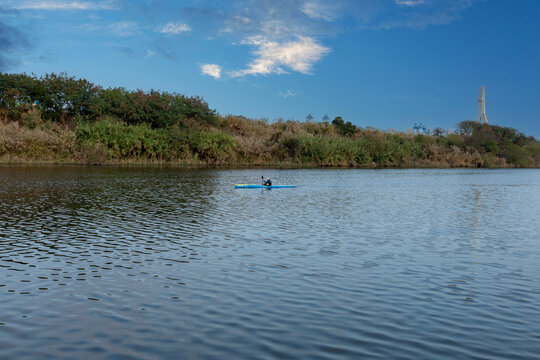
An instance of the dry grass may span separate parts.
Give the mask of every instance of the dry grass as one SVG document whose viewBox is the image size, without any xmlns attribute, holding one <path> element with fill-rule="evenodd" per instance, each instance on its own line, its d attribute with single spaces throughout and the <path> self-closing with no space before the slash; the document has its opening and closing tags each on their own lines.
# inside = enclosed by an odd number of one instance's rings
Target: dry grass
<svg viewBox="0 0 540 360">
<path fill-rule="evenodd" d="M 25 126 L 21 126 L 18 122 L 12 122 L 6 123 L 0 120 L 0 161 L 5 162 L 70 162 L 76 152 L 75 132 L 63 129 L 57 125 L 46 123 L 40 123 L 41 126 L 31 129 Z"/>
<path fill-rule="evenodd" d="M 431 144 L 428 146 L 427 159 L 433 164 L 445 164 L 449 167 L 482 167 L 484 164 L 484 160 L 479 152 L 473 148 L 467 148 L 465 151 L 455 145 L 451 145 L 450 147 L 446 147 L 439 144 Z"/>
<path fill-rule="evenodd" d="M 454 135 L 445 138 L 384 131 L 370 128 L 358 130 L 349 136 L 340 136 L 332 124 L 324 123 L 285 121 L 279 120 L 270 124 L 265 120 L 254 120 L 239 116 L 228 116 L 221 118 L 218 128 L 196 129 L 189 128 L 145 129 L 143 138 L 152 142 L 159 131 L 161 143 L 144 143 L 143 148 L 148 151 L 150 144 L 168 156 L 142 156 L 143 152 L 126 152 L 125 146 L 121 136 L 124 132 L 114 132 L 98 136 L 92 132 L 87 133 L 88 139 L 77 138 L 81 125 L 74 131 L 62 125 L 42 121 L 39 111 L 31 110 L 21 116 L 20 122 L 6 122 L 5 114 L 0 113 L 0 145 L 0 162 L 101 164 L 114 165 L 177 165 L 181 166 L 228 165 L 326 166 L 371 168 L 378 167 L 502 167 L 515 166 L 501 157 L 465 145 L 462 136 Z M 535 155 L 531 161 L 539 161 L 540 145 L 533 143 L 526 150 Z M 117 125 L 131 134 L 137 126 Z M 99 123 L 91 123 L 90 130 L 97 130 Z"/>
</svg>

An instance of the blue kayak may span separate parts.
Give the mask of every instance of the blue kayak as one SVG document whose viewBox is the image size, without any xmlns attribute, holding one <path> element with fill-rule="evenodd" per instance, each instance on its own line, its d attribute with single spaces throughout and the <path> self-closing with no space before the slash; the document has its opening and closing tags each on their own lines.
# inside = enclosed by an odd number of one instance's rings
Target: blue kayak
<svg viewBox="0 0 540 360">
<path fill-rule="evenodd" d="M 235 188 L 292 188 L 297 187 L 294 185 L 272 185 L 268 186 L 259 184 L 234 184 Z"/>
</svg>

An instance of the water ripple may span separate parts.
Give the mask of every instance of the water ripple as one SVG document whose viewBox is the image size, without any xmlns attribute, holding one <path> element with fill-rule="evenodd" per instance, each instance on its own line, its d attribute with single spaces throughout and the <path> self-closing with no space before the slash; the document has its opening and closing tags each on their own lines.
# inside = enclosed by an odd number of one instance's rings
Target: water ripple
<svg viewBox="0 0 540 360">
<path fill-rule="evenodd" d="M 539 339 L 540 297 L 540 251 L 537 245 L 540 178 L 539 170 L 263 170 L 277 182 L 301 185 L 293 189 L 233 189 L 232 184 L 260 178 L 260 170 L 199 170 L 63 167 L 12 167 L 0 167 L 0 300 L 4 307 L 0 319 L 0 358 L 223 358 L 311 358 L 332 359 L 355 358 L 498 358 L 531 359 L 540 353 Z"/>
</svg>

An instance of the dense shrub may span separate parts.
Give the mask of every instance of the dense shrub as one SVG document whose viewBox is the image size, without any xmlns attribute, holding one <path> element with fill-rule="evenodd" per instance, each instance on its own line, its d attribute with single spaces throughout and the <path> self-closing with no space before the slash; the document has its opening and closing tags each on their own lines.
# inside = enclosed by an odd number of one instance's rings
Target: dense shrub
<svg viewBox="0 0 540 360">
<path fill-rule="evenodd" d="M 97 143 L 101 144 L 105 147 L 110 158 L 115 159 L 133 158 L 150 159 L 157 159 L 161 160 L 170 158 L 169 134 L 165 129 L 153 129 L 147 124 L 128 125 L 123 122 L 108 118 L 94 122 L 83 121 L 77 124 L 76 134 L 79 145 L 94 148 Z"/>
<path fill-rule="evenodd" d="M 219 163 L 228 160 L 230 160 L 233 154 L 234 144 L 233 138 L 229 135 L 220 131 L 209 131 L 203 130 L 192 134 L 188 137 L 189 141 L 189 145 L 196 159 L 202 160 L 208 163 Z"/>
<path fill-rule="evenodd" d="M 129 159 L 164 160 L 192 160 L 196 162 L 217 163 L 232 159 L 234 152 L 234 141 L 231 136 L 221 131 L 213 130 L 192 130 L 186 131 L 177 125 L 166 129 L 162 128 L 154 129 L 148 124 L 144 123 L 136 124 L 127 124 L 121 120 L 108 117 L 92 122 L 85 120 L 81 120 L 77 123 L 76 134 L 79 149 L 87 151 L 101 147 L 105 150 L 108 159 L 116 160 Z"/>
<path fill-rule="evenodd" d="M 139 91 L 129 91 L 123 88 L 112 88 L 104 89 L 84 79 L 77 79 L 64 74 L 48 74 L 39 78 L 22 74 L 8 74 L 0 73 L 0 109 L 6 110 L 10 120 L 19 120 L 21 115 L 32 108 L 39 108 L 44 119 L 53 121 L 72 120 L 76 117 L 82 117 L 92 120 L 100 119 L 104 116 L 112 116 L 130 124 L 146 123 L 155 128 L 163 128 L 187 120 L 192 120 L 201 125 L 216 126 L 218 119 L 216 114 L 201 97 L 187 97 L 183 95 L 152 90 L 149 92 Z"/>
<path fill-rule="evenodd" d="M 357 131 L 357 127 L 354 125 L 349 121 L 345 122 L 341 117 L 336 117 L 332 122 L 332 124 L 335 128 L 338 134 L 345 136 L 351 136 Z"/>
</svg>

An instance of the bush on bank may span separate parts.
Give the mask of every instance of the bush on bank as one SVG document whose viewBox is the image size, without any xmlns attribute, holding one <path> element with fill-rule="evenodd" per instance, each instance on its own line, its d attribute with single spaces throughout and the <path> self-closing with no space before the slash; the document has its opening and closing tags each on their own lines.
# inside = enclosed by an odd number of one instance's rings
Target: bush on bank
<svg viewBox="0 0 540 360">
<path fill-rule="evenodd" d="M 131 125 L 117 119 L 107 117 L 101 120 L 93 122 L 85 121 L 78 122 L 75 130 L 78 149 L 95 149 L 101 147 L 105 150 L 107 159 L 118 161 L 129 159 L 154 160 L 159 162 L 170 161 L 183 161 L 187 163 L 201 163 L 216 164 L 231 160 L 233 155 L 234 141 L 229 135 L 217 130 L 192 129 L 186 130 L 176 125 L 169 128 L 160 128 L 154 129 L 148 124 L 144 123 Z"/>
<path fill-rule="evenodd" d="M 152 128 L 163 128 L 177 123 L 181 123 L 189 119 L 203 125 L 217 125 L 217 115 L 204 100 L 198 97 L 188 97 L 179 94 L 155 91 L 145 92 L 141 90 L 129 91 L 123 88 L 109 88 L 105 89 L 84 79 L 77 79 L 64 73 L 58 74 L 48 74 L 41 77 L 31 76 L 24 74 L 10 74 L 0 73 L 0 106 L 6 119 L 13 121 L 18 121 L 24 113 L 32 109 L 40 109 L 42 119 L 57 122 L 73 121 L 77 117 L 83 117 L 90 120 L 97 120 L 105 116 L 111 116 L 130 124 L 148 123 Z"/>
<path fill-rule="evenodd" d="M 435 131 L 435 135 L 417 135 L 383 131 L 371 128 L 360 128 L 338 116 L 331 122 L 301 122 L 280 120 L 270 123 L 264 120 L 249 119 L 242 116 L 219 116 L 200 98 L 154 91 L 129 91 L 123 88 L 102 88 L 82 79 L 52 74 L 39 78 L 22 74 L 0 74 L 0 162 L 52 162 L 97 164 L 114 163 L 249 164 L 363 167 L 538 167 L 540 163 L 540 144 L 534 137 L 528 137 L 514 129 L 467 121 L 459 123 L 456 134 L 444 136 L 442 131 Z"/>
</svg>

